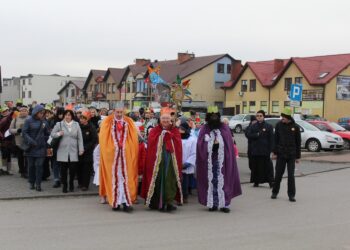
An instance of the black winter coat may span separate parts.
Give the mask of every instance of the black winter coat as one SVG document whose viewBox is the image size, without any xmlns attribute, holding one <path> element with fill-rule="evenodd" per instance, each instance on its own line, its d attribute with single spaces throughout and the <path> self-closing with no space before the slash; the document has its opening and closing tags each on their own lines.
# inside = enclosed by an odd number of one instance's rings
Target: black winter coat
<svg viewBox="0 0 350 250">
<path fill-rule="evenodd" d="M 97 143 L 97 133 L 95 128 L 93 124 L 89 123 L 86 125 L 82 125 L 80 124 L 81 129 L 83 138 L 84 152 L 84 153 L 80 158 L 80 160 L 87 162 L 92 162 L 93 160 L 93 151 Z"/>
<path fill-rule="evenodd" d="M 294 120 L 293 120 L 289 123 L 282 123 L 281 121 L 276 125 L 275 132 L 275 145 L 273 151 L 276 155 L 281 156 L 287 158 L 293 158 L 300 159 L 301 155 L 301 135 L 299 126 L 296 124 Z"/>
<path fill-rule="evenodd" d="M 260 123 L 258 121 L 247 128 L 246 135 L 248 139 L 250 144 L 249 146 L 250 156 L 270 156 L 271 153 L 273 149 L 274 140 L 273 133 L 273 127 L 269 124 L 264 121 Z"/>
</svg>

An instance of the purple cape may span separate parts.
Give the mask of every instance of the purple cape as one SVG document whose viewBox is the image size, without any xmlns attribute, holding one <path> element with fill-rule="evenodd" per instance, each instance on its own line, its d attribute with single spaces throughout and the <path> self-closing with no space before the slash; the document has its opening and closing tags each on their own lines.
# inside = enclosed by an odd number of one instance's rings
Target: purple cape
<svg viewBox="0 0 350 250">
<path fill-rule="evenodd" d="M 225 206 L 230 205 L 231 199 L 242 194 L 241 186 L 239 176 L 236 159 L 234 152 L 233 140 L 231 132 L 227 125 L 222 124 L 219 130 L 220 130 L 222 136 L 224 147 L 224 155 L 222 171 L 224 181 L 223 188 L 225 200 Z M 209 125 L 203 125 L 200 131 L 197 144 L 196 166 L 197 172 L 197 184 L 199 203 L 207 207 L 208 201 L 207 202 L 208 193 L 208 160 L 209 156 L 208 147 L 208 143 L 206 139 L 210 133 Z"/>
</svg>

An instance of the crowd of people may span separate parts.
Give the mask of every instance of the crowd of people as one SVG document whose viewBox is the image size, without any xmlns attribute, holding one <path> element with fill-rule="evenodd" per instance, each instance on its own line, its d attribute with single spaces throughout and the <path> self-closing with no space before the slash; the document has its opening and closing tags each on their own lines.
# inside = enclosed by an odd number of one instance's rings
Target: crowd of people
<svg viewBox="0 0 350 250">
<path fill-rule="evenodd" d="M 205 120 L 201 120 L 196 112 L 179 113 L 168 107 L 162 108 L 158 115 L 150 108 L 135 108 L 129 113 L 121 102 L 112 110 L 102 109 L 98 110 L 94 107 L 77 109 L 72 105 L 61 107 L 33 103 L 30 107 L 18 103 L 14 107 L 9 105 L 1 109 L 0 132 L 2 163 L 1 175 L 12 175 L 11 158 L 15 155 L 18 160 L 19 172 L 22 178 L 27 179 L 31 190 L 42 191 L 42 181 L 47 180 L 49 176 L 53 175 L 53 188 L 62 188 L 62 193 L 73 192 L 77 187 L 83 191 L 88 191 L 92 177 L 95 185 L 99 186 L 100 202 L 108 204 L 116 211 L 132 212 L 134 204 L 139 203 L 138 197 L 144 198 L 144 203 L 148 208 L 170 212 L 176 210 L 178 205 L 186 204 L 193 189 L 197 190 L 198 202 L 212 211 L 230 212 L 230 200 L 242 194 L 237 163 L 238 152 L 231 129 L 222 120 L 217 107 L 208 107 Z M 290 201 L 295 201 L 295 188 L 294 173 L 295 163 L 300 157 L 300 130 L 291 117 L 291 110 L 285 109 L 282 113 L 282 119 L 275 130 L 264 121 L 265 114 L 263 110 L 258 111 L 245 133 L 248 140 L 248 155 L 251 172 L 251 182 L 257 187 L 263 183 L 268 183 L 272 189 L 272 199 L 276 199 L 278 194 L 282 177 L 287 165 L 288 173 L 288 195 Z M 277 159 L 275 176 L 272 159 Z"/>
</svg>

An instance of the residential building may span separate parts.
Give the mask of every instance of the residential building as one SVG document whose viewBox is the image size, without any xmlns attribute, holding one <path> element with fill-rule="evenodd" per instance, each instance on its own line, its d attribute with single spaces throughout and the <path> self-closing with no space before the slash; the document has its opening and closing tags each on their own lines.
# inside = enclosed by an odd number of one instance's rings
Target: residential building
<svg viewBox="0 0 350 250">
<path fill-rule="evenodd" d="M 117 102 L 121 100 L 121 92 L 120 90 L 123 85 L 125 85 L 125 82 L 128 74 L 130 70 L 129 67 L 125 67 L 127 68 L 108 68 L 104 76 L 103 82 L 107 85 L 107 99 L 110 108 L 115 108 Z"/>
<path fill-rule="evenodd" d="M 350 98 L 350 54 L 341 54 L 339 55 L 334 55 L 307 57 L 293 57 L 288 60 L 276 60 L 264 62 L 246 63 L 236 81 L 225 83 L 226 99 L 225 108 L 238 113 L 253 113 L 262 108 L 271 114 L 280 114 L 284 107 L 290 106 L 289 94 L 291 84 L 296 83 L 302 84 L 303 88 L 301 106 L 293 108 L 295 113 L 319 115 L 335 122 L 339 117 L 349 116 Z M 250 86 L 251 80 L 256 81 L 256 90 Z"/>
<path fill-rule="evenodd" d="M 72 103 L 76 104 L 81 103 L 84 101 L 83 88 L 85 83 L 85 79 L 81 79 L 83 80 L 71 80 L 65 84 L 65 86 L 57 93 L 59 96 L 60 104 L 64 106 L 68 104 Z"/>
<path fill-rule="evenodd" d="M 84 99 L 85 103 L 90 103 L 94 101 L 101 101 L 106 102 L 107 100 L 107 85 L 104 81 L 104 77 L 107 71 L 103 70 L 97 70 L 93 69 L 91 70 L 90 70 L 89 74 L 85 81 L 83 89 L 84 95 Z"/>
<path fill-rule="evenodd" d="M 156 60 L 151 64 L 155 67 L 160 67 L 160 77 L 167 83 L 174 83 L 178 74 L 183 81 L 190 79 L 190 85 L 189 90 L 191 91 L 192 102 L 183 102 L 183 110 L 194 109 L 205 111 L 208 105 L 217 105 L 220 109 L 224 108 L 225 94 L 222 87 L 226 81 L 235 78 L 242 67 L 240 61 L 236 60 L 227 54 L 222 54 L 218 55 L 197 57 L 193 54 L 187 53 L 178 53 L 177 59 L 173 60 L 161 61 Z M 147 105 L 155 100 L 154 93 L 150 86 L 146 84 L 144 78 L 147 71 L 147 66 L 152 62 L 147 59 L 136 59 L 135 64 L 129 65 L 130 71 L 126 79 L 125 85 L 121 89 L 121 99 L 131 103 L 128 105 L 133 106 L 134 101 L 139 105 Z"/>
<path fill-rule="evenodd" d="M 250 113 L 254 113 L 259 110 L 263 110 L 268 113 L 272 112 L 270 96 L 271 89 L 274 85 L 275 80 L 280 76 L 289 60 L 276 59 L 271 61 L 251 62 L 247 62 L 242 69 L 237 78 L 236 81 L 229 81 L 225 83 L 224 88 L 226 91 L 226 99 L 224 113 L 228 115 L 238 114 L 242 113 L 246 114 Z M 287 98 L 287 96 L 283 96 L 282 98 Z"/>
<path fill-rule="evenodd" d="M 20 77 L 20 87 L 19 98 L 22 99 L 24 104 L 30 104 L 34 101 L 37 101 L 39 103 L 52 103 L 59 98 L 58 92 L 65 84 L 71 80 L 81 80 L 85 78 L 79 77 L 63 76 L 55 74 L 51 75 L 29 74 L 29 75 Z"/>
</svg>

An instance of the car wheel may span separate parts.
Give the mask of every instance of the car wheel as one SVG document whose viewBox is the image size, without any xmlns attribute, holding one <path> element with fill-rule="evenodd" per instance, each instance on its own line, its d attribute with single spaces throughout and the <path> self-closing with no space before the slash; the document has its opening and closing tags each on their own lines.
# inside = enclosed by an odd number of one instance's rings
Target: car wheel
<svg viewBox="0 0 350 250">
<path fill-rule="evenodd" d="M 306 144 L 306 149 L 310 152 L 319 152 L 321 150 L 321 146 L 320 142 L 316 139 L 309 139 Z"/>
<path fill-rule="evenodd" d="M 350 140 L 344 139 L 343 148 L 346 149 L 350 149 Z"/>
<path fill-rule="evenodd" d="M 242 131 L 242 127 L 239 125 L 237 125 L 234 130 L 235 133 L 241 133 Z"/>
</svg>

